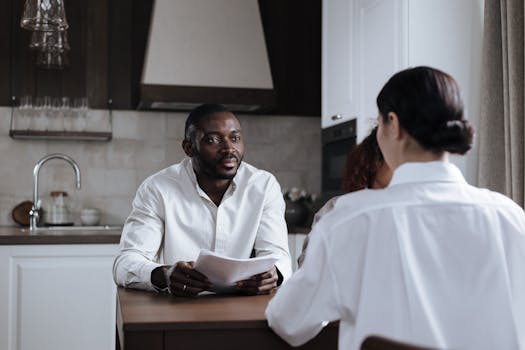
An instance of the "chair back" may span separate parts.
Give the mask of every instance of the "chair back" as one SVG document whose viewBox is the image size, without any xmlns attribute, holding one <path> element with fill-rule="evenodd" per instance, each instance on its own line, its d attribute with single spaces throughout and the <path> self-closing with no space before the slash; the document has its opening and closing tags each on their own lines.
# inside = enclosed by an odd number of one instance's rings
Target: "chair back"
<svg viewBox="0 0 525 350">
<path fill-rule="evenodd" d="M 360 349 L 363 350 L 437 350 L 439 349 L 424 346 L 420 345 L 411 344 L 404 342 L 398 341 L 380 336 L 373 335 L 365 338 L 361 345 Z"/>
</svg>

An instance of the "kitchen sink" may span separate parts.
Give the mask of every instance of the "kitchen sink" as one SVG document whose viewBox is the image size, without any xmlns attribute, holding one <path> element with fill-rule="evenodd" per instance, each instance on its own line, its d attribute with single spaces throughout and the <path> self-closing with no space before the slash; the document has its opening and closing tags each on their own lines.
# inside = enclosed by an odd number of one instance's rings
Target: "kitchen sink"
<svg viewBox="0 0 525 350">
<path fill-rule="evenodd" d="M 100 226 L 49 226 L 37 227 L 37 230 L 31 231 L 36 233 L 43 232 L 55 232 L 74 231 L 78 232 L 85 231 L 102 231 L 121 230 L 123 226 L 116 226 L 102 225 Z M 24 232 L 31 232 L 30 229 L 29 228 L 25 228 L 21 230 Z"/>
</svg>

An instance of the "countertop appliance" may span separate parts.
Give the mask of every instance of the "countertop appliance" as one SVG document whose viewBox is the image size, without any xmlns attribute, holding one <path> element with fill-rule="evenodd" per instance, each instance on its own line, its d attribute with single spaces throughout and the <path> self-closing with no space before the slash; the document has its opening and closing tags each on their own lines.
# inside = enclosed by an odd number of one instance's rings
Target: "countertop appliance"
<svg viewBox="0 0 525 350">
<path fill-rule="evenodd" d="M 344 168 L 348 153 L 356 144 L 356 118 L 327 128 L 322 130 L 322 193 L 321 197 L 323 202 L 337 195 L 343 194 L 341 187 Z"/>
</svg>

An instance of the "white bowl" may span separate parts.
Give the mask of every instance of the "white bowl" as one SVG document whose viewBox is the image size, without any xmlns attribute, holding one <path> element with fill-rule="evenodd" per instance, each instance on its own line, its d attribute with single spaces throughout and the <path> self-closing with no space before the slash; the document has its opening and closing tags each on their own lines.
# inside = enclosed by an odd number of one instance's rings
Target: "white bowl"
<svg viewBox="0 0 525 350">
<path fill-rule="evenodd" d="M 80 214 L 80 218 L 82 225 L 89 226 L 94 226 L 99 224 L 100 220 L 100 212 L 98 209 L 94 208 L 84 208 L 86 209 L 82 209 Z"/>
</svg>

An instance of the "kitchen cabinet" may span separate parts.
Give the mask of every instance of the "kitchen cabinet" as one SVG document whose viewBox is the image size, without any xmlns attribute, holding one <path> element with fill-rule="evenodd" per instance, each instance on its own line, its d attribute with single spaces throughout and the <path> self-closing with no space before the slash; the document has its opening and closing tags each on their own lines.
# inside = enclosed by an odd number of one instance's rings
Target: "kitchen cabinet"
<svg viewBox="0 0 525 350">
<path fill-rule="evenodd" d="M 116 288 L 112 279 L 112 264 L 118 248 L 117 244 L 69 244 L 39 245 L 0 245 L 0 348 L 6 350 L 25 349 L 23 350 L 100 349 L 115 350 L 115 330 Z"/>
<path fill-rule="evenodd" d="M 473 111 L 477 110 L 480 68 L 483 0 L 331 0 L 323 2 L 323 35 L 322 124 L 323 128 L 357 117 L 357 133 L 359 142 L 367 135 L 377 116 L 376 97 L 380 89 L 392 74 L 402 69 L 420 65 L 431 66 L 445 71 L 455 77 L 463 89 L 467 110 Z M 340 119 L 333 120 L 332 116 L 341 115 Z"/>
<path fill-rule="evenodd" d="M 357 56 L 357 24 L 352 20 L 355 16 L 355 1 L 347 0 L 331 0 L 322 2 L 322 106 L 321 119 L 322 129 L 356 118 L 357 112 L 357 87 L 354 83 L 357 70 L 356 60 Z"/>
<path fill-rule="evenodd" d="M 35 63 L 35 52 L 29 48 L 31 33 L 19 26 L 24 1 L 12 0 L 0 0 L 0 5 L 5 10 L 0 13 L 0 78 L 0 105 L 9 106 L 19 103 L 19 98 L 25 95 L 58 97 L 63 96 L 88 98 L 90 108 L 106 110 L 111 99 L 113 109 L 135 109 L 133 103 L 138 99 L 139 85 L 152 5 L 151 0 L 98 0 L 82 1 L 64 0 L 67 19 L 69 24 L 68 36 L 71 49 L 69 53 L 69 66 L 61 70 L 53 70 L 38 68 Z"/>
<path fill-rule="evenodd" d="M 71 49 L 69 57 L 70 66 L 63 70 L 49 70 L 36 68 L 34 53 L 29 49 L 30 33 L 18 26 L 24 3 L 16 0 L 0 0 L 0 5 L 5 10 L 0 13 L 0 91 L 0 106 L 12 106 L 12 95 L 18 100 L 23 95 L 42 96 L 53 96 L 88 97 L 90 108 L 107 109 L 110 98 L 114 109 L 136 109 L 140 101 L 141 78 L 153 4 L 152 0 L 98 0 L 82 1 L 64 0 L 69 27 L 68 32 Z M 277 100 L 275 109 L 267 114 L 314 116 L 318 117 L 321 113 L 321 0 L 316 0 L 305 3 L 301 1 L 260 0 L 259 4 Z"/>
<path fill-rule="evenodd" d="M 308 1 L 296 0 L 259 0 L 259 4 L 276 96 L 276 107 L 268 114 L 311 116 L 319 117 L 321 113 L 321 15 L 322 3 L 331 1 L 312 0 Z"/>
</svg>

